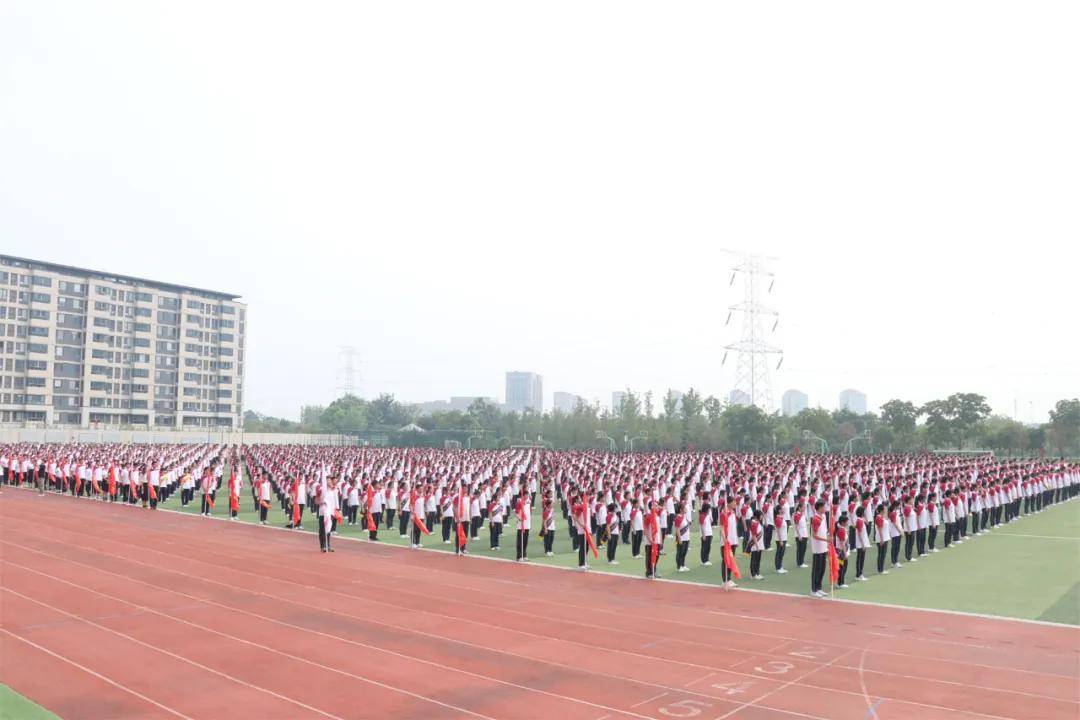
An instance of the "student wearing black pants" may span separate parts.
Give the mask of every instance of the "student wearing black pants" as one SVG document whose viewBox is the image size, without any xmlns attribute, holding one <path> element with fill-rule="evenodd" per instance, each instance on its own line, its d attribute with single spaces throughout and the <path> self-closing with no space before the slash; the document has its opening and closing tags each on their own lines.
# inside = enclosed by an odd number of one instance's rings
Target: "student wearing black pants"
<svg viewBox="0 0 1080 720">
<path fill-rule="evenodd" d="M 908 562 L 912 561 L 915 537 L 915 533 L 911 531 L 906 531 L 904 539 L 905 551 L 905 557 Z"/>
<path fill-rule="evenodd" d="M 807 548 L 808 540 L 807 538 L 802 538 L 796 537 L 796 559 L 798 567 L 805 567 L 805 557 Z"/>
<path fill-rule="evenodd" d="M 710 557 L 711 552 L 712 536 L 707 536 L 701 537 L 700 560 L 702 565 L 707 566 L 711 564 Z"/>
<path fill-rule="evenodd" d="M 812 594 L 819 594 L 823 593 L 822 586 L 825 570 L 826 560 L 826 552 L 817 552 L 812 555 L 811 581 L 812 589 Z"/>
<path fill-rule="evenodd" d="M 545 555 L 551 555 L 553 551 L 554 536 L 555 536 L 554 530 L 544 529 L 543 531 L 543 542 Z"/>
<path fill-rule="evenodd" d="M 518 528 L 517 532 L 516 549 L 518 561 L 527 560 L 527 550 L 529 535 L 529 529 Z"/>
<path fill-rule="evenodd" d="M 620 537 L 616 531 L 609 534 L 607 546 L 607 560 L 609 564 L 618 564 L 618 560 L 616 560 L 616 549 L 619 543 Z"/>
<path fill-rule="evenodd" d="M 636 558 L 640 556 L 643 537 L 643 530 L 637 530 L 631 532 L 631 545 L 632 557 Z"/>
<path fill-rule="evenodd" d="M 500 521 L 493 521 L 489 524 L 490 536 L 490 549 L 493 550 L 499 549 L 500 545 L 500 539 L 503 523 Z"/>
</svg>

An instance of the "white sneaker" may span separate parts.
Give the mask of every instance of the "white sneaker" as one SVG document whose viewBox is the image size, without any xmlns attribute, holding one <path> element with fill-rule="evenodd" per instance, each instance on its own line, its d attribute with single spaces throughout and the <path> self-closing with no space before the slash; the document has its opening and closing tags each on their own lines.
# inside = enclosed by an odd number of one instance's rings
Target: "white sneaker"
<svg viewBox="0 0 1080 720">
<path fill-rule="evenodd" d="M 726 583 L 728 587 L 735 588 L 739 585 L 732 580 L 730 580 Z"/>
<path fill-rule="evenodd" d="M 893 567 L 898 569 L 902 567 L 902 563 L 901 563 L 898 562 L 893 564 Z"/>
<path fill-rule="evenodd" d="M 849 588 L 849 585 L 845 583 L 838 586 L 841 589 L 845 589 Z"/>
<path fill-rule="evenodd" d="M 546 551 L 545 556 L 549 557 L 553 556 L 554 553 L 552 552 L 547 552 Z"/>
<path fill-rule="evenodd" d="M 804 563 L 799 565 L 798 564 L 797 568 L 804 569 L 810 566 Z"/>
<path fill-rule="evenodd" d="M 608 562 L 611 565 L 619 565 L 619 561 L 617 560 L 612 560 Z"/>
<path fill-rule="evenodd" d="M 918 557 L 914 557 L 910 559 L 909 562 L 916 562 L 918 561 Z"/>
<path fill-rule="evenodd" d="M 408 535 L 406 534 L 401 534 L 400 537 L 401 538 L 403 539 L 408 537 Z"/>
<path fill-rule="evenodd" d="M 751 577 L 753 578 L 751 579 L 758 580 L 762 580 L 765 578 L 761 575 L 755 575 Z"/>
<path fill-rule="evenodd" d="M 940 550 L 939 548 L 935 548 L 931 550 L 931 552 L 936 553 L 940 552 Z"/>
<path fill-rule="evenodd" d="M 888 570 L 884 570 L 879 574 L 884 575 L 888 575 L 889 573 L 889 571 Z"/>
<path fill-rule="evenodd" d="M 701 564 L 706 567 L 707 567 L 712 565 L 711 561 L 705 561 L 705 562 Z"/>
<path fill-rule="evenodd" d="M 866 582 L 868 579 L 864 576 L 860 576 L 856 578 L 856 580 L 862 582 Z"/>
<path fill-rule="evenodd" d="M 781 568 L 776 571 L 778 575 L 779 574 L 787 574 L 788 572 L 786 569 L 781 567 Z"/>
</svg>

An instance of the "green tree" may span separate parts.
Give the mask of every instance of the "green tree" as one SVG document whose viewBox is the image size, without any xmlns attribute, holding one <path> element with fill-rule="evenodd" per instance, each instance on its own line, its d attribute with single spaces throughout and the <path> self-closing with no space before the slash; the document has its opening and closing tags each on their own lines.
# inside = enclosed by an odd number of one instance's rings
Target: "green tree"
<svg viewBox="0 0 1080 720">
<path fill-rule="evenodd" d="M 326 407 L 319 405 L 306 405 L 301 407 L 300 419 L 300 423 L 307 428 L 317 429 L 321 423 L 321 417 Z"/>
<path fill-rule="evenodd" d="M 327 432 L 338 433 L 354 433 L 367 428 L 367 410 L 366 403 L 355 395 L 347 394 L 331 402 L 320 415 L 320 429 Z"/>
<path fill-rule="evenodd" d="M 911 402 L 894 399 L 887 402 L 881 406 L 881 423 L 891 431 L 892 441 L 885 446 L 897 445 L 899 449 L 909 449 L 913 447 L 919 411 L 917 407 Z"/>
<path fill-rule="evenodd" d="M 1050 412 L 1049 439 L 1059 456 L 1080 449 L 1080 399 L 1059 400 Z"/>
</svg>

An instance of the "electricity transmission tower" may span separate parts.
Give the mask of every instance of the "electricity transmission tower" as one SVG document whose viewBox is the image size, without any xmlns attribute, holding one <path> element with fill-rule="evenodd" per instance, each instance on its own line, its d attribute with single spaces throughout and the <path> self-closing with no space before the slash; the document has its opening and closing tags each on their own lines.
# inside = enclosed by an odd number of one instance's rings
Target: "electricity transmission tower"
<svg viewBox="0 0 1080 720">
<path fill-rule="evenodd" d="M 741 275 L 743 288 L 743 301 L 730 306 L 725 326 L 729 324 L 735 312 L 741 315 L 741 339 L 726 346 L 722 364 L 726 361 L 729 352 L 737 352 L 737 362 L 734 389 L 744 394 L 751 404 L 757 406 L 769 414 L 772 410 L 772 395 L 769 368 L 769 355 L 779 355 L 778 370 L 783 361 L 783 350 L 767 342 L 762 323 L 762 318 L 770 318 L 774 321 L 770 333 L 777 328 L 779 312 L 759 301 L 761 297 L 771 292 L 775 279 L 775 274 L 767 263 L 776 258 L 753 254 L 741 254 L 739 261 L 733 266 L 729 287 L 735 284 L 736 279 Z M 768 288 L 763 291 L 761 286 L 768 277 Z"/>
<path fill-rule="evenodd" d="M 339 351 L 338 390 L 347 395 L 356 395 L 356 382 L 357 368 L 356 357 L 358 354 L 358 348 L 354 346 L 339 346 Z"/>
</svg>

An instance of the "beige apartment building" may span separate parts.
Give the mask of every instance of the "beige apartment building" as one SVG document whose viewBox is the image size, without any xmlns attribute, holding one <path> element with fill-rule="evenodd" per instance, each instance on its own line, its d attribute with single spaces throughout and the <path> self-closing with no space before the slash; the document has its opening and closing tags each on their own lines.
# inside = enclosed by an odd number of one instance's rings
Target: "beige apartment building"
<svg viewBox="0 0 1080 720">
<path fill-rule="evenodd" d="M 153 429 L 240 428 L 242 419 L 246 306 L 232 294 L 14 257 L 0 254 L 0 422 L 90 428 L 129 426 Z"/>
</svg>

